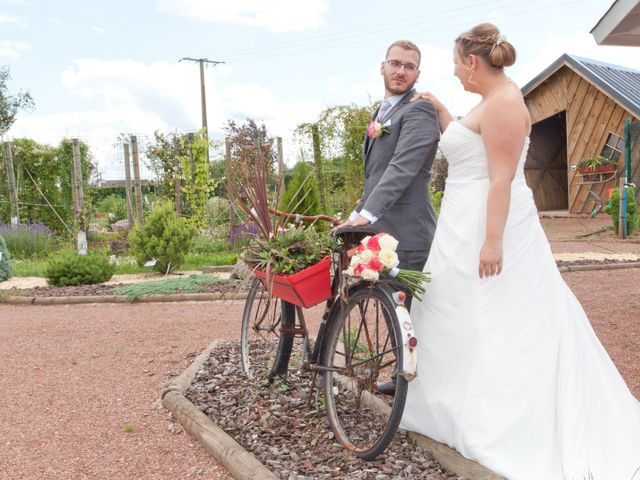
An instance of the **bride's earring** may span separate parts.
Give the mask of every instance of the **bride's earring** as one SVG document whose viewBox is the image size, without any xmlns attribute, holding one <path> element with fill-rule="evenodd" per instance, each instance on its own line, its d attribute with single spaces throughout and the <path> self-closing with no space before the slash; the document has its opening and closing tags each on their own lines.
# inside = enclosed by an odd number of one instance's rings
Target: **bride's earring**
<svg viewBox="0 0 640 480">
<path fill-rule="evenodd" d="M 468 79 L 467 78 L 468 83 L 472 84 L 473 85 L 479 85 L 473 80 L 473 76 L 475 72 L 473 69 L 470 69 L 470 73 Z"/>
</svg>

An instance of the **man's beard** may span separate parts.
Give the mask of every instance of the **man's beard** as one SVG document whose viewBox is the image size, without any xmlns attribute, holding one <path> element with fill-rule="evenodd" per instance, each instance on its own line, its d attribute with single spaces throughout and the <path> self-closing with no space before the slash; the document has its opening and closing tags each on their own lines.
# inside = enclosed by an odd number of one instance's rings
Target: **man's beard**
<svg viewBox="0 0 640 480">
<path fill-rule="evenodd" d="M 385 75 L 384 77 L 385 89 L 394 95 L 399 95 L 404 94 L 411 90 L 415 84 L 415 81 L 411 83 L 405 83 L 405 87 L 401 88 L 393 87 L 391 85 L 392 77 L 388 79 Z"/>
</svg>

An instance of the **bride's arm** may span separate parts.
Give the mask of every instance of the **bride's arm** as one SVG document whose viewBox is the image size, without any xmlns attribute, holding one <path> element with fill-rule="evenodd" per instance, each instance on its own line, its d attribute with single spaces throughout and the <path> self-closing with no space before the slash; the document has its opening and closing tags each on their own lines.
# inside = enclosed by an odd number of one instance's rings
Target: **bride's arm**
<svg viewBox="0 0 640 480">
<path fill-rule="evenodd" d="M 487 202 L 486 234 L 484 243 L 481 249 L 479 261 L 479 276 L 482 277 L 501 274 L 503 262 L 503 236 L 509 210 L 512 183 L 524 145 L 527 127 L 521 107 L 511 99 L 497 98 L 485 106 L 480 122 L 481 133 L 487 154 L 490 183 Z"/>
<path fill-rule="evenodd" d="M 412 102 L 418 99 L 424 99 L 432 103 L 437 113 L 438 117 L 440 132 L 444 132 L 451 121 L 453 121 L 453 117 L 445 106 L 430 92 L 419 92 L 414 95 L 411 99 Z"/>
</svg>

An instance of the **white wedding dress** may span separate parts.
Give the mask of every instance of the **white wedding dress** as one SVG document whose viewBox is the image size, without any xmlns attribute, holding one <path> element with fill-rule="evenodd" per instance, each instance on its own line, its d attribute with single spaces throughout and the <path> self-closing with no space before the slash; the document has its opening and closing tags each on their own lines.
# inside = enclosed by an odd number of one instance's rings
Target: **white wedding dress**
<svg viewBox="0 0 640 480">
<path fill-rule="evenodd" d="M 640 480 L 640 407 L 595 334 L 579 302 L 562 279 L 538 217 L 531 190 L 527 186 L 523 171 L 528 145 L 527 138 L 512 187 L 510 209 L 504 235 L 504 269 L 500 276 L 480 279 L 478 272 L 479 251 L 484 240 L 488 186 L 488 165 L 481 136 L 458 122 L 451 122 L 439 143 L 449 162 L 448 179 L 433 244 L 424 270 L 432 275 L 422 302 L 414 300 L 411 313 L 418 342 L 418 376 L 410 385 L 401 427 L 427 436 L 452 447 L 509 480 Z"/>
</svg>

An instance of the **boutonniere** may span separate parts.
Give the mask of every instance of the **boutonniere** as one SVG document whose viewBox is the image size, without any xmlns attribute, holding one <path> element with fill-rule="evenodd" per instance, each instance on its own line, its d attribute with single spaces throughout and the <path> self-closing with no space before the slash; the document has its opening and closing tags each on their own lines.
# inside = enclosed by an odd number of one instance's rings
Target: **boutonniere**
<svg viewBox="0 0 640 480">
<path fill-rule="evenodd" d="M 389 127 L 391 123 L 389 119 L 383 124 L 375 120 L 371 121 L 367 129 L 367 134 L 369 138 L 374 139 L 379 137 L 390 132 Z"/>
</svg>

